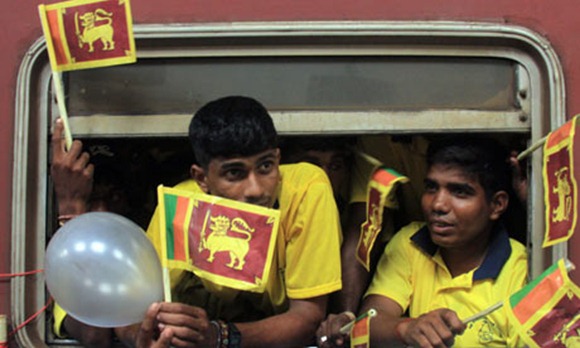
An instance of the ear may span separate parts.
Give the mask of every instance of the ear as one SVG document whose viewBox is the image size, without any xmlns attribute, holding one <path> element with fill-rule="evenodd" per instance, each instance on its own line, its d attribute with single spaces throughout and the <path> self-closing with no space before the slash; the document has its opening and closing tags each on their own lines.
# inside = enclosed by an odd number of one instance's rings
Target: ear
<svg viewBox="0 0 580 348">
<path fill-rule="evenodd" d="M 490 216 L 490 220 L 498 220 L 505 211 L 506 211 L 509 204 L 509 195 L 504 191 L 497 191 L 493 196 L 490 203 L 491 209 Z"/>
<path fill-rule="evenodd" d="M 197 165 L 193 164 L 190 169 L 190 174 L 192 178 L 196 181 L 199 186 L 205 193 L 209 193 L 209 189 L 207 181 L 207 176 L 204 169 L 201 167 Z"/>
<path fill-rule="evenodd" d="M 280 164 L 281 157 L 281 153 L 280 148 L 276 148 L 276 153 L 275 153 L 277 164 Z"/>
</svg>

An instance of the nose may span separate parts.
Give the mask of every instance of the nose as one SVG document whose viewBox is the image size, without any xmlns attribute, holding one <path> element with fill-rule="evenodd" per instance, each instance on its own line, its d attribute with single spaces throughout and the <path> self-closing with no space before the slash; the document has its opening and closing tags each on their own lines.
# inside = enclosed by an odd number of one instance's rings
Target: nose
<svg viewBox="0 0 580 348">
<path fill-rule="evenodd" d="M 264 197 L 265 193 L 265 189 L 263 184 L 260 179 L 259 175 L 253 172 L 248 175 L 245 186 L 244 191 L 244 198 L 245 202 L 253 204 L 263 204 Z"/>
<path fill-rule="evenodd" d="M 431 212 L 434 214 L 438 215 L 442 215 L 446 214 L 449 210 L 449 206 L 448 202 L 449 196 L 444 190 L 439 190 L 435 193 L 434 193 L 432 198 L 431 205 Z"/>
</svg>

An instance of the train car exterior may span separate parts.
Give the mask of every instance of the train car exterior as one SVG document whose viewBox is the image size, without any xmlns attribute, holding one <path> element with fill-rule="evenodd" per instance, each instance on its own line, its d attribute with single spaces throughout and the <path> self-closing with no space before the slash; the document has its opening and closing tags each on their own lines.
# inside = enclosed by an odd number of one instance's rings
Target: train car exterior
<svg viewBox="0 0 580 348">
<path fill-rule="evenodd" d="M 139 63 L 133 68 L 119 68 L 71 73 L 66 84 L 73 129 L 79 137 L 125 140 L 180 138 L 193 106 L 221 93 L 244 91 L 263 97 L 272 108 L 275 121 L 282 134 L 406 134 L 488 132 L 533 143 L 580 112 L 580 65 L 575 61 L 580 52 L 575 35 L 580 28 L 576 2 L 569 0 L 424 1 L 364 0 L 260 1 L 175 1 L 136 0 L 131 3 Z M 11 274 L 42 268 L 44 248 L 54 226 L 48 167 L 50 126 L 57 114 L 50 83 L 50 72 L 37 7 L 41 2 L 8 0 L 3 3 L 0 66 L 0 77 L 4 92 L 0 96 L 1 119 L 0 188 L 0 274 Z M 528 205 L 527 244 L 532 256 L 531 271 L 535 275 L 553 260 L 564 255 L 580 265 L 580 235 L 558 246 L 542 249 L 544 210 L 541 180 L 541 153 L 537 150 L 530 158 L 530 195 Z M 47 303 L 42 274 L 0 278 L 0 314 L 7 314 L 11 331 Z M 42 316 L 10 336 L 10 346 L 37 347 L 66 344 L 53 339 Z M 572 279 L 579 283 L 580 275 L 571 273 Z M 204 87 L 189 89 L 201 80 Z M 437 94 L 433 90 L 449 90 L 447 94 Z M 376 91 L 389 91 L 388 97 Z"/>
</svg>

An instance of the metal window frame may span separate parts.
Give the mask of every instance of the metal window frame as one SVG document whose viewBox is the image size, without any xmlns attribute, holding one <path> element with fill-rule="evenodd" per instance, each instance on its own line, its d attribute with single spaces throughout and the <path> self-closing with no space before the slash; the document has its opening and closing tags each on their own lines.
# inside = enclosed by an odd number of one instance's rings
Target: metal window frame
<svg viewBox="0 0 580 348">
<path fill-rule="evenodd" d="M 274 112 L 273 117 L 281 134 L 307 134 L 325 132 L 362 134 L 388 131 L 392 133 L 488 131 L 529 133 L 531 144 L 566 121 L 563 70 L 554 49 L 544 37 L 528 28 L 500 23 L 432 21 L 372 21 L 338 22 L 249 22 L 239 23 L 134 25 L 134 34 L 139 47 L 138 58 L 173 57 L 260 56 L 267 52 L 271 55 L 296 56 L 385 55 L 389 56 L 492 57 L 512 60 L 521 66 L 525 89 L 518 91 L 528 102 L 522 110 L 510 113 L 469 110 L 426 110 L 415 112 L 378 112 L 372 115 L 363 110 L 359 113 L 318 112 L 320 121 L 305 128 L 303 118 L 313 113 L 287 112 Z M 15 111 L 11 247 L 11 271 L 16 272 L 42 268 L 47 229 L 52 227 L 47 215 L 51 204 L 48 179 L 49 127 L 55 116 L 50 98 L 50 72 L 44 39 L 40 38 L 30 48 L 22 61 L 17 80 Z M 531 191 L 528 208 L 531 258 L 530 267 L 532 277 L 539 274 L 551 260 L 568 254 L 564 244 L 553 247 L 550 254 L 541 249 L 544 221 L 541 179 L 541 154 L 535 152 L 531 157 L 530 185 Z M 47 303 L 43 276 L 11 279 L 11 322 L 20 323 Z M 145 136 L 159 134 L 159 122 L 153 130 L 145 123 L 143 128 L 127 133 L 132 128 L 115 122 L 128 122 L 124 116 L 95 115 L 73 121 L 73 127 L 82 135 L 108 134 L 112 136 L 121 135 L 114 129 L 124 129 L 123 136 Z M 46 347 L 46 320 L 35 321 L 16 333 L 19 346 Z M 171 115 L 175 120 L 161 130 L 166 134 L 181 135 L 189 115 Z M 473 126 L 474 117 L 490 116 L 491 122 Z M 141 116 L 131 116 L 132 123 Z M 148 46 L 139 43 L 157 43 Z M 451 117 L 454 122 L 444 122 Z"/>
</svg>

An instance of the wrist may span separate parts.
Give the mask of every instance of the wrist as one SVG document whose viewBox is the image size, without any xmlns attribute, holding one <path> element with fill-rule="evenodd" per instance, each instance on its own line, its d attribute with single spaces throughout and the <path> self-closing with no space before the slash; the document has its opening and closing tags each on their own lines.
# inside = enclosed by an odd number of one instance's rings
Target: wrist
<svg viewBox="0 0 580 348">
<path fill-rule="evenodd" d="M 398 341 L 406 345 L 409 343 L 405 340 L 404 335 L 408 326 L 413 319 L 411 318 L 404 318 L 398 322 L 395 326 L 394 331 L 396 337 Z"/>
<path fill-rule="evenodd" d="M 238 329 L 234 323 L 227 323 L 221 320 L 211 321 L 211 323 L 217 330 L 216 348 L 241 348 L 241 333 Z"/>
<path fill-rule="evenodd" d="M 57 198 L 58 202 L 58 207 L 59 215 L 79 215 L 87 212 L 88 204 L 85 200 L 73 200 L 75 199 L 67 200 L 58 200 Z"/>
</svg>

